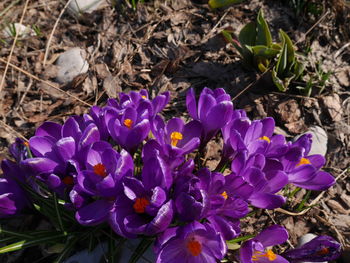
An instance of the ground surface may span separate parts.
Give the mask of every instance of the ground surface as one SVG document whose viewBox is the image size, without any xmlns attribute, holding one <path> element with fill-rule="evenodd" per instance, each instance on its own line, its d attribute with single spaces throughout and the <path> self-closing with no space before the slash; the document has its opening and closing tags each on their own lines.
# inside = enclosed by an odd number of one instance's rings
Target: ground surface
<svg viewBox="0 0 350 263">
<path fill-rule="evenodd" d="M 334 236 L 346 247 L 350 247 L 350 181 L 347 169 L 350 165 L 349 149 L 350 133 L 350 46 L 349 7 L 340 1 L 323 1 L 323 9 L 319 15 L 298 14 L 283 1 L 249 1 L 226 9 L 213 11 L 199 1 L 178 0 L 174 1 L 154 1 L 144 4 L 139 4 L 137 10 L 133 10 L 123 3 L 113 7 L 109 5 L 91 14 L 75 17 L 66 12 L 58 19 L 65 3 L 58 1 L 30 1 L 21 24 L 38 27 L 38 35 L 22 37 L 13 45 L 14 36 L 2 37 L 0 56 L 0 81 L 4 81 L 0 99 L 0 160 L 8 156 L 7 146 L 18 136 L 30 137 L 38 125 L 47 120 L 60 122 L 69 115 L 86 113 L 89 104 L 104 104 L 108 97 L 115 97 L 118 92 L 146 88 L 153 94 L 170 90 L 173 104 L 166 109 L 168 116 L 180 116 L 185 109 L 185 92 L 192 86 L 199 93 L 204 86 L 212 88 L 222 87 L 234 97 L 235 107 L 245 109 L 252 118 L 275 117 L 279 132 L 291 138 L 306 131 L 311 126 L 318 125 L 326 130 L 329 138 L 326 169 L 337 177 L 337 184 L 324 194 L 318 205 L 303 214 L 295 213 L 295 207 L 306 193 L 301 190 L 285 209 L 294 212 L 278 211 L 268 214 L 264 212 L 257 214 L 245 222 L 242 228 L 249 234 L 264 226 L 273 220 L 285 226 L 291 232 L 291 242 L 295 244 L 298 237 L 309 232 Z M 306 97 L 292 90 L 288 93 L 278 92 L 254 72 L 245 70 L 241 65 L 239 55 L 233 46 L 227 45 L 218 34 L 221 30 L 231 26 L 237 34 L 245 23 L 254 20 L 260 7 L 262 7 L 275 39 L 279 28 L 284 29 L 297 44 L 300 52 L 310 48 L 309 58 L 312 66 L 320 62 L 324 70 L 333 72 L 323 92 L 319 95 L 317 88 L 312 97 Z M 55 61 L 60 54 L 73 47 L 79 47 L 85 50 L 89 66 L 88 72 L 77 77 L 69 84 L 61 85 L 56 81 L 57 69 Z M 1 0 L 0 5 L 0 27 L 20 21 L 26 1 Z M 313 193 L 310 202 L 320 194 Z M 12 64 L 5 64 L 9 57 Z M 338 262 L 349 263 L 349 259 Z M 53 31 L 55 21 L 58 25 Z"/>
</svg>

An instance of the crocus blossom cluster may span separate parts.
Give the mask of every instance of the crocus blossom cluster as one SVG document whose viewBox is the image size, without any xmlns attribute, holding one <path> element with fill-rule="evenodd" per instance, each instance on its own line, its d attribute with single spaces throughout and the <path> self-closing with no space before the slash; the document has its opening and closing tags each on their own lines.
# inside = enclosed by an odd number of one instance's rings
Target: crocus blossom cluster
<svg viewBox="0 0 350 263">
<path fill-rule="evenodd" d="M 241 234 L 240 222 L 253 208 L 274 209 L 282 206 L 287 201 L 280 191 L 289 184 L 312 190 L 325 190 L 335 183 L 333 176 L 319 169 L 326 163 L 322 155 L 309 155 L 312 139 L 310 135 L 304 135 L 294 142 L 287 142 L 283 135 L 274 135 L 274 121 L 271 117 L 260 120 L 250 120 L 244 111 L 234 109 L 230 96 L 222 89 L 211 90 L 205 87 L 197 100 L 193 88 L 188 92 L 186 102 L 190 120 L 175 117 L 167 120 L 160 114 L 169 101 L 171 95 L 167 92 L 150 99 L 148 91 L 121 93 L 118 99 L 110 99 L 104 107 L 93 106 L 88 114 L 70 117 L 62 125 L 48 121 L 42 124 L 28 142 L 17 140 L 10 150 L 16 162 L 4 160 L 2 164 L 3 176 L 0 180 L 0 217 L 17 214 L 25 207 L 30 207 L 30 201 L 18 183 L 27 184 L 41 195 L 40 189 L 44 186 L 48 192 L 53 192 L 68 203 L 67 209 L 74 209 L 76 220 L 82 225 L 91 226 L 107 223 L 119 237 L 135 238 L 140 235 L 155 237 L 154 251 L 158 262 L 217 262 L 225 257 L 227 250 L 226 241 L 234 239 Z M 335 258 L 339 253 L 338 243 L 329 237 L 321 237 L 297 249 L 288 251 L 279 256 L 267 247 L 285 242 L 288 238 L 288 233 L 283 227 L 275 225 L 265 230 L 252 239 L 242 244 L 239 258 L 242 263 L 261 262 L 296 262 L 317 255 L 317 259 Z M 208 141 L 222 135 L 223 145 L 221 162 L 213 169 L 204 166 L 200 157 L 204 154 Z"/>
</svg>

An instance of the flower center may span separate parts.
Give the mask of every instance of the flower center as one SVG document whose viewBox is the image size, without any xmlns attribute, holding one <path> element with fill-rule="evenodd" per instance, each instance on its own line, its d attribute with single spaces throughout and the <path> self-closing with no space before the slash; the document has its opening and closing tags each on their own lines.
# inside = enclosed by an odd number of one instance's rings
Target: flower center
<svg viewBox="0 0 350 263">
<path fill-rule="evenodd" d="M 259 260 L 259 258 L 266 257 L 269 261 L 273 261 L 277 259 L 277 255 L 271 250 L 270 249 L 265 252 L 267 253 L 265 253 L 261 251 L 255 251 L 253 257 L 252 255 L 252 260 L 255 261 Z"/>
<path fill-rule="evenodd" d="M 301 158 L 300 162 L 295 166 L 298 166 L 306 164 L 310 164 L 311 163 L 309 159 L 302 157 L 304 158 Z"/>
<path fill-rule="evenodd" d="M 63 178 L 62 181 L 64 184 L 69 185 L 73 185 L 74 184 L 74 180 L 72 176 L 67 176 Z"/>
<path fill-rule="evenodd" d="M 263 136 L 258 139 L 263 140 L 264 140 L 268 142 L 269 144 L 271 142 L 270 138 L 266 136 Z"/>
<path fill-rule="evenodd" d="M 150 203 L 146 198 L 137 198 L 133 206 L 135 212 L 138 213 L 144 213 L 146 208 Z"/>
<path fill-rule="evenodd" d="M 148 98 L 144 95 L 140 97 L 144 98 L 142 99 L 146 99 Z"/>
<path fill-rule="evenodd" d="M 187 243 L 187 248 L 191 254 L 193 256 L 197 256 L 201 253 L 202 249 L 201 243 L 200 243 L 196 240 L 193 238 Z"/>
<path fill-rule="evenodd" d="M 183 135 L 179 132 L 172 132 L 170 136 L 171 141 L 171 145 L 173 146 L 177 146 L 178 142 L 183 139 Z"/>
<path fill-rule="evenodd" d="M 25 147 L 29 147 L 29 142 L 25 141 L 24 140 L 23 144 Z"/>
<path fill-rule="evenodd" d="M 93 166 L 94 173 L 104 178 L 105 177 L 107 176 L 106 167 L 101 163 L 99 163 Z"/>
<path fill-rule="evenodd" d="M 226 200 L 228 197 L 228 195 L 226 191 L 225 191 L 221 194 Z"/>
<path fill-rule="evenodd" d="M 124 125 L 128 128 L 130 129 L 132 127 L 133 123 L 134 122 L 130 119 L 125 119 L 124 121 Z"/>
<path fill-rule="evenodd" d="M 326 255 L 330 253 L 328 252 L 330 252 L 328 247 L 325 247 L 323 248 L 318 251 L 317 252 L 318 255 Z"/>
</svg>

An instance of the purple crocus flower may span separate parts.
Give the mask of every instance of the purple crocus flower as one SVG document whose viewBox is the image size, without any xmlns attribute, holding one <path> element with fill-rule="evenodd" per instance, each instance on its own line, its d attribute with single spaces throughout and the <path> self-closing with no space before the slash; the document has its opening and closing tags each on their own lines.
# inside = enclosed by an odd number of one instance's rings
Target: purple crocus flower
<svg viewBox="0 0 350 263">
<path fill-rule="evenodd" d="M 166 106 L 170 99 L 170 92 L 165 92 L 156 96 L 156 97 L 150 101 L 149 96 L 147 91 L 144 89 L 138 92 L 132 91 L 127 94 L 123 92 L 119 94 L 119 101 L 112 99 L 108 99 L 108 107 L 115 108 L 119 112 L 123 112 L 127 108 L 131 107 L 137 109 L 140 104 L 147 103 L 150 105 L 149 112 L 149 118 L 151 119 L 158 113 L 163 110 L 165 106 Z"/>
<path fill-rule="evenodd" d="M 288 233 L 286 229 L 278 225 L 274 225 L 267 228 L 255 237 L 243 243 L 240 249 L 240 263 L 266 263 L 270 262 L 277 263 L 289 263 L 286 259 L 281 256 L 274 253 L 272 249 L 268 249 L 268 247 L 283 243 L 288 239 Z"/>
<path fill-rule="evenodd" d="M 149 109 L 148 104 L 142 104 L 136 109 L 132 107 L 126 108 L 124 112 L 120 116 L 120 114 L 110 110 L 106 114 L 106 120 L 109 132 L 112 138 L 120 145 L 129 152 L 133 154 L 137 149 L 141 143 L 148 135 L 150 130 L 149 113 Z M 147 105 L 144 108 L 143 105 Z M 110 117 L 113 115 L 115 117 Z"/>
<path fill-rule="evenodd" d="M 179 118 L 172 118 L 165 124 L 163 119 L 159 116 L 156 116 L 153 122 L 151 129 L 154 136 L 157 142 L 163 147 L 161 152 L 162 156 L 168 163 L 172 163 L 172 161 L 187 154 L 191 152 L 198 147 L 200 143 L 200 139 L 202 128 L 200 122 L 194 120 L 186 124 L 185 125 L 183 120 Z"/>
<path fill-rule="evenodd" d="M 256 154 L 252 156 L 248 157 L 248 154 L 245 150 L 237 154 L 231 165 L 232 174 L 226 176 L 226 180 L 231 182 L 231 184 L 239 188 L 241 184 L 247 192 L 237 191 L 237 193 L 240 197 L 245 198 L 255 207 L 269 209 L 274 209 L 282 206 L 285 202 L 285 197 L 275 194 L 279 191 L 288 183 L 288 177 L 282 170 L 274 169 L 264 171 L 263 169 L 265 165 L 265 156 L 261 154 Z M 242 183 L 243 180 L 246 184 Z"/>
<path fill-rule="evenodd" d="M 210 208 L 207 213 L 206 218 L 218 232 L 220 232 L 225 240 L 231 240 L 240 234 L 239 219 L 247 215 L 249 211 L 247 202 L 236 195 L 235 190 L 231 184 L 226 184 L 226 177 L 220 173 L 214 172 L 210 172 L 206 167 L 198 171 L 197 175 L 200 180 L 199 184 L 199 188 L 204 190 L 207 192 L 210 204 Z M 231 194 L 235 192 L 235 195 Z"/>
<path fill-rule="evenodd" d="M 158 237 L 154 249 L 157 255 L 157 263 L 161 263 L 165 262 L 170 263 L 179 263 L 177 262 L 190 263 L 217 262 L 225 256 L 227 249 L 225 242 L 221 235 L 208 223 L 202 224 L 195 221 L 184 226 L 171 228 L 168 229 Z"/>
<path fill-rule="evenodd" d="M 305 261 L 312 262 L 318 262 L 329 261 L 337 259 L 340 255 L 341 251 L 341 245 L 335 240 L 331 237 L 327 236 L 318 236 L 300 247 L 286 251 L 281 255 L 285 258 L 291 263 L 296 263 Z"/>
<path fill-rule="evenodd" d="M 321 155 L 313 155 L 307 156 L 305 153 L 305 148 L 297 145 L 291 145 L 289 149 L 285 155 L 280 158 L 281 164 L 283 165 L 283 169 L 286 173 L 288 177 L 289 182 L 299 187 L 311 190 L 326 190 L 335 183 L 334 177 L 328 173 L 318 170 L 324 165 L 325 161 L 324 157 Z M 274 165 L 278 165 L 275 162 Z"/>
<path fill-rule="evenodd" d="M 202 147 L 222 128 L 230 121 L 233 113 L 233 105 L 230 96 L 226 93 L 224 89 L 218 89 L 212 90 L 205 87 L 201 92 L 197 107 L 197 104 L 194 91 L 192 88 L 187 94 L 186 101 L 187 108 L 189 113 L 192 118 L 201 122 L 203 127 L 201 142 Z"/>
<path fill-rule="evenodd" d="M 224 153 L 222 157 L 232 159 L 237 151 L 241 151 L 246 150 L 250 156 L 259 153 L 269 158 L 279 157 L 285 153 L 288 149 L 284 136 L 280 135 L 273 135 L 275 124 L 273 118 L 266 118 L 262 120 L 257 120 L 251 121 L 246 117 L 239 118 L 236 118 L 232 120 L 222 129 L 224 142 Z"/>
<path fill-rule="evenodd" d="M 124 177 L 122 181 L 123 187 L 123 192 L 116 197 L 113 209 L 111 212 L 109 223 L 113 230 L 119 235 L 130 238 L 135 238 L 137 234 L 154 235 L 164 231 L 170 224 L 173 218 L 173 200 L 168 200 L 167 193 L 164 189 L 158 186 L 148 189 L 147 189 L 143 183 L 134 177 Z"/>
<path fill-rule="evenodd" d="M 84 153 L 92 143 L 100 139 L 99 131 L 95 124 L 91 123 L 86 126 L 84 120 L 78 117 L 71 117 L 62 125 L 51 122 L 46 122 L 37 129 L 34 137 L 29 140 L 29 146 L 31 151 L 35 157 L 26 159 L 21 162 L 22 168 L 26 170 L 28 174 L 46 183 L 52 189 L 62 196 L 67 189 L 69 190 L 72 188 L 77 172 L 84 161 L 80 160 L 84 155 Z"/>
<path fill-rule="evenodd" d="M 134 167 L 132 157 L 123 149 L 120 154 L 113 149 L 107 142 L 95 142 L 87 153 L 86 162 L 85 164 L 86 170 L 78 171 L 77 180 L 79 187 L 75 189 L 75 194 L 71 195 L 72 199 L 72 203 L 76 206 L 77 210 L 76 214 L 76 218 L 79 223 L 85 225 L 95 225 L 104 221 L 108 218 L 110 210 L 112 209 L 114 201 L 119 191 L 121 191 L 121 186 L 120 181 L 123 176 L 132 176 Z M 84 198 L 84 195 L 79 192 L 84 192 L 87 196 L 95 198 L 85 198 L 83 205 L 81 201 L 78 197 Z"/>
</svg>

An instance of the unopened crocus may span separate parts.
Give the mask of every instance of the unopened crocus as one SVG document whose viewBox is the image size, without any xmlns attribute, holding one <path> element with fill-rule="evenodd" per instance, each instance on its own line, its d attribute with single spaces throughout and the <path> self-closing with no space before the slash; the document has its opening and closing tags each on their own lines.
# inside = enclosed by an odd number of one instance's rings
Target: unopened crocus
<svg viewBox="0 0 350 263">
<path fill-rule="evenodd" d="M 276 245 L 281 244 L 287 241 L 288 237 L 288 233 L 286 229 L 278 225 L 274 225 L 267 228 L 255 237 L 243 243 L 240 249 L 239 254 L 240 254 L 239 258 L 241 263 L 266 263 L 270 262 L 277 263 L 290 263 L 286 259 L 279 255 L 273 252 L 273 250 L 269 247 Z"/>
<path fill-rule="evenodd" d="M 189 113 L 192 118 L 201 122 L 203 126 L 203 129 L 201 139 L 201 147 L 204 147 L 207 142 L 222 128 L 230 121 L 233 113 L 233 105 L 230 96 L 226 93 L 224 89 L 217 89 L 213 90 L 206 88 L 204 88 L 201 93 L 197 104 L 195 94 L 193 88 L 188 92 L 186 98 L 186 102 L 187 108 Z"/>
<path fill-rule="evenodd" d="M 285 258 L 291 263 L 306 262 L 318 262 L 329 261 L 337 259 L 340 255 L 341 251 L 341 245 L 335 240 L 331 237 L 327 236 L 318 236 L 300 247 L 286 251 L 281 255 Z"/>
<path fill-rule="evenodd" d="M 158 237 L 155 246 L 155 251 L 157 255 L 157 263 L 179 263 L 177 262 L 189 263 L 218 262 L 225 256 L 227 249 L 225 242 L 221 235 L 208 223 L 202 224 L 196 221 L 183 226 L 170 228 L 165 231 Z"/>
</svg>

